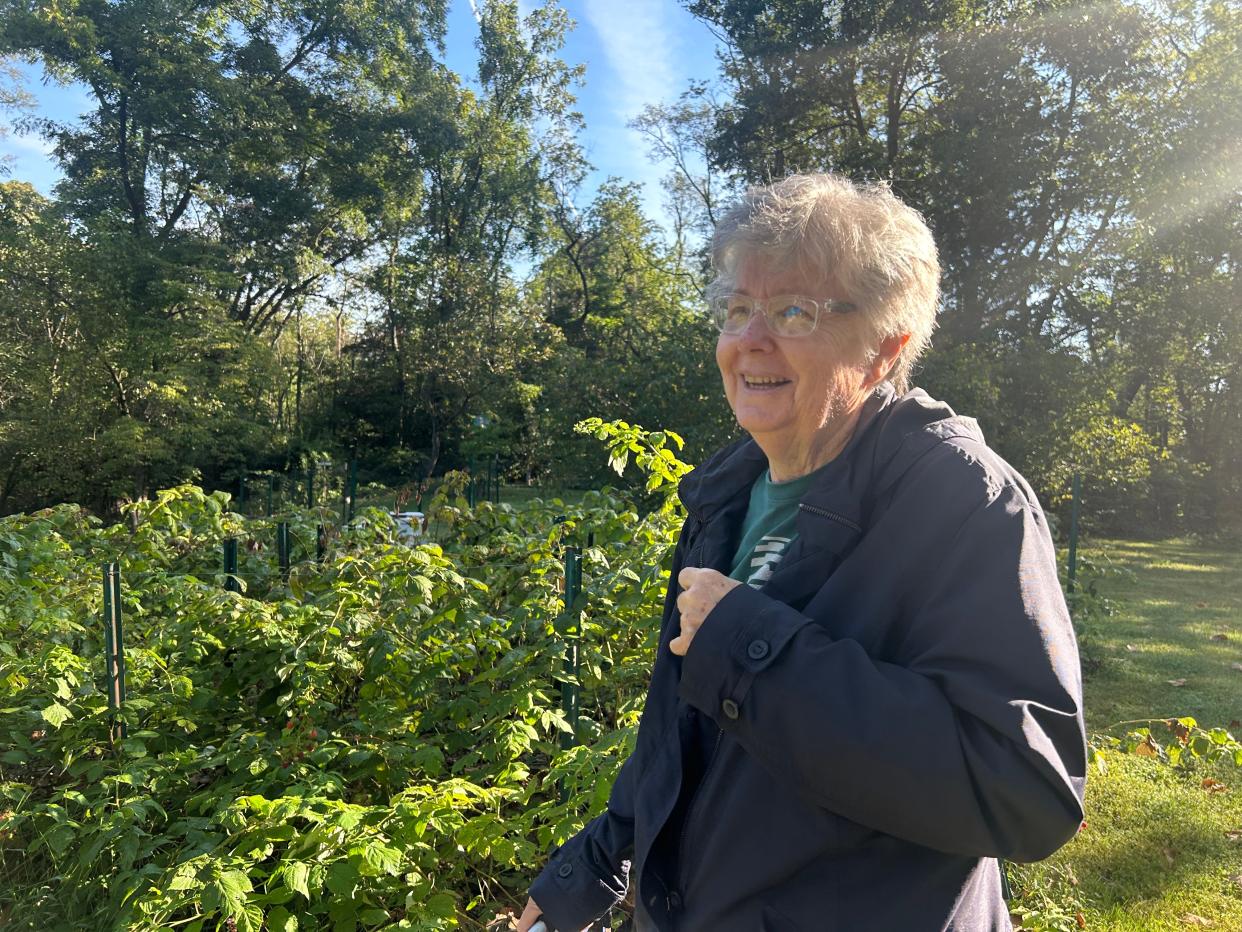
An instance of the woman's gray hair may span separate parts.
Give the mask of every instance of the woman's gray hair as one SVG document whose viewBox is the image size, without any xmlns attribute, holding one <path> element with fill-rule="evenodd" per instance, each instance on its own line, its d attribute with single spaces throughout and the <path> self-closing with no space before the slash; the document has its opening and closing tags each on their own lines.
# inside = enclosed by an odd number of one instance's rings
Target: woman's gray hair
<svg viewBox="0 0 1242 932">
<path fill-rule="evenodd" d="M 709 287 L 709 298 L 732 291 L 741 260 L 749 254 L 767 260 L 779 269 L 796 269 L 815 282 L 835 276 L 864 316 L 874 340 L 907 332 L 911 335 L 888 376 L 899 393 L 908 390 L 912 367 L 929 345 L 939 303 L 940 266 L 933 236 L 922 216 L 895 196 L 886 184 L 857 184 L 838 174 L 793 175 L 766 186 L 752 188 L 718 221 L 711 245 L 715 278 Z"/>
</svg>

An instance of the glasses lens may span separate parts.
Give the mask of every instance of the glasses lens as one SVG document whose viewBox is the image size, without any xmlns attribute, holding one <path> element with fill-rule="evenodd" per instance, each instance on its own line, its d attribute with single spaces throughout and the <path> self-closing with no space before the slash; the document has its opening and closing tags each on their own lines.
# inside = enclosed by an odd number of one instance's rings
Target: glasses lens
<svg viewBox="0 0 1242 932">
<path fill-rule="evenodd" d="M 807 302 L 791 298 L 774 300 L 768 311 L 768 321 L 773 333 L 784 336 L 803 336 L 812 332 L 816 322 L 815 310 Z"/>
<path fill-rule="evenodd" d="M 713 317 L 718 329 L 725 333 L 739 333 L 744 330 L 749 319 L 752 305 L 744 296 L 734 295 L 728 295 L 713 300 L 712 305 Z"/>
</svg>

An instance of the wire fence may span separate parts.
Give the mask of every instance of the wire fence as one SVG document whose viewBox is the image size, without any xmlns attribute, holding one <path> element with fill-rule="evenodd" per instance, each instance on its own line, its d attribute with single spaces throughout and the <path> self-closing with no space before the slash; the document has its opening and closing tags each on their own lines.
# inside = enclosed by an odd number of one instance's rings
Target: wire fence
<svg viewBox="0 0 1242 932">
<path fill-rule="evenodd" d="M 245 471 L 216 488 L 231 494 L 236 512 L 252 517 L 274 517 L 292 507 L 333 509 L 340 512 L 342 523 L 351 519 L 359 509 L 374 507 L 394 513 L 424 511 L 446 480 L 445 476 L 393 481 L 387 470 L 370 467 L 355 458 L 345 461 L 316 460 L 304 468 L 290 471 L 268 470 Z M 473 462 L 457 472 L 465 478 L 462 493 L 472 507 L 483 501 L 502 504 L 520 505 L 539 498 L 577 501 L 599 484 L 595 476 L 561 480 L 555 483 L 519 482 L 505 481 L 498 461 Z"/>
<path fill-rule="evenodd" d="M 281 521 L 275 527 L 275 567 L 270 562 L 260 571 L 242 572 L 237 537 L 226 538 L 221 542 L 219 570 L 202 572 L 137 571 L 124 573 L 125 581 L 132 585 L 173 578 L 197 580 L 217 587 L 226 592 L 242 594 L 244 583 L 278 583 L 288 593 L 293 570 L 300 567 L 322 568 L 326 562 L 328 536 L 323 525 L 317 527 L 315 559 L 293 560 L 291 544 L 295 537 L 289 523 Z M 109 736 L 113 744 L 126 737 L 126 725 L 121 714 L 126 698 L 125 640 L 122 613 L 124 596 L 120 561 L 109 561 L 102 564 L 102 617 L 105 644 L 104 661 L 109 707 Z M 582 549 L 574 544 L 562 548 L 562 573 L 559 588 L 563 595 L 561 610 L 552 621 L 563 656 L 562 709 L 568 721 L 576 721 L 580 698 L 578 642 L 581 636 L 579 617 L 583 608 L 582 582 L 584 561 Z M 529 569 L 530 562 L 500 564 L 488 561 L 488 569 Z M 573 747 L 577 740 L 574 734 L 562 735 L 562 748 Z M 401 542 L 415 547 L 421 541 L 408 539 Z"/>
</svg>

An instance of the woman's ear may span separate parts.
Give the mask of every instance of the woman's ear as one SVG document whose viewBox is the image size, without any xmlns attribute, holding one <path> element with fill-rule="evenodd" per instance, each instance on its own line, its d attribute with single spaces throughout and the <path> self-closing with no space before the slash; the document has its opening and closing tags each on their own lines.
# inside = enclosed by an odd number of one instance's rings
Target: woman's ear
<svg viewBox="0 0 1242 932">
<path fill-rule="evenodd" d="M 911 336 L 910 332 L 888 336 L 882 339 L 868 367 L 866 384 L 869 389 L 884 381 L 895 364 L 899 355 Z"/>
</svg>

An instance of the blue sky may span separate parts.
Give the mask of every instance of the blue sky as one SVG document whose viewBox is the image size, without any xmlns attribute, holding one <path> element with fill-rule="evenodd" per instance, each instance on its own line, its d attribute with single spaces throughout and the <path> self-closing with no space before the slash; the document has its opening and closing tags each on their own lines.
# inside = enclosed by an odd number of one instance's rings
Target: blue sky
<svg viewBox="0 0 1242 932">
<path fill-rule="evenodd" d="M 561 55 L 568 63 L 586 65 L 585 85 L 578 90 L 578 106 L 587 124 L 580 141 L 595 170 L 585 195 L 607 177 L 616 176 L 645 184 L 649 213 L 658 216 L 661 197 L 658 182 L 664 170 L 649 163 L 646 144 L 625 124 L 647 104 L 674 100 L 692 79 L 709 79 L 716 73 L 715 38 L 674 0 L 561 0 L 577 26 L 569 35 Z M 47 194 L 59 176 L 46 144 L 36 136 L 11 133 L 0 141 L 0 155 L 12 155 L 9 178 L 28 181 Z M 91 106 L 91 98 L 83 86 L 63 86 L 47 81 L 40 66 L 21 66 L 26 91 L 37 99 L 39 114 L 59 121 L 72 120 Z M 469 0 L 452 0 L 447 43 L 447 64 L 468 80 L 474 72 L 477 29 Z M 522 11 L 534 7 L 533 0 L 519 0 Z"/>
</svg>

